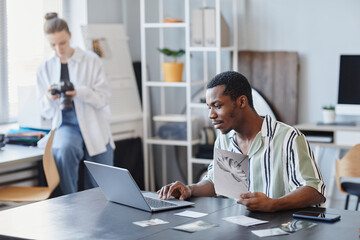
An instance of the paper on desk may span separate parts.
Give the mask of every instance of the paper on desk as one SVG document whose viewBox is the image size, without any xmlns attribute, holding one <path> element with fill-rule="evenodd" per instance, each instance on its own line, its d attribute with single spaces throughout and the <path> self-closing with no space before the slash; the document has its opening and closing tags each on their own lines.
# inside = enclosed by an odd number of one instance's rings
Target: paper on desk
<svg viewBox="0 0 360 240">
<path fill-rule="evenodd" d="M 216 148 L 215 150 L 214 165 L 214 185 L 216 194 L 236 199 L 240 199 L 240 194 L 249 192 L 248 191 L 249 161 L 247 155 L 227 151 Z"/>
<path fill-rule="evenodd" d="M 196 218 L 202 217 L 208 215 L 207 213 L 204 213 L 192 211 L 187 210 L 179 213 L 173 214 L 175 215 L 187 217 Z"/>
<path fill-rule="evenodd" d="M 134 222 L 132 223 L 142 227 L 153 226 L 161 224 L 167 224 L 168 222 L 162 220 L 157 218 L 148 220 Z"/>
<path fill-rule="evenodd" d="M 288 234 L 288 233 L 284 231 L 279 228 L 270 228 L 272 229 L 255 230 L 251 231 L 251 232 L 260 237 L 266 237 L 271 236 L 284 235 Z"/>
<path fill-rule="evenodd" d="M 261 220 L 249 217 L 242 215 L 238 215 L 240 216 L 234 216 L 223 218 L 226 221 L 237 224 L 243 226 L 251 226 L 261 224 L 269 222 L 267 221 Z"/>
</svg>

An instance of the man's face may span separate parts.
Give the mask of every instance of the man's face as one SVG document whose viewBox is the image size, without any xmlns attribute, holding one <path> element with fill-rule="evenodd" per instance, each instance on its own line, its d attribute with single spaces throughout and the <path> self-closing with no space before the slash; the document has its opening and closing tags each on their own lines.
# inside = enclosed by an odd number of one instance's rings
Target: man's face
<svg viewBox="0 0 360 240">
<path fill-rule="evenodd" d="M 222 95 L 225 89 L 225 85 L 219 85 L 213 88 L 207 89 L 206 94 L 206 102 L 209 108 L 209 117 L 212 121 L 212 123 L 216 129 L 218 129 L 224 134 L 225 134 L 232 130 L 237 123 L 241 119 L 237 119 L 237 106 L 236 102 L 231 100 L 230 96 Z"/>
</svg>

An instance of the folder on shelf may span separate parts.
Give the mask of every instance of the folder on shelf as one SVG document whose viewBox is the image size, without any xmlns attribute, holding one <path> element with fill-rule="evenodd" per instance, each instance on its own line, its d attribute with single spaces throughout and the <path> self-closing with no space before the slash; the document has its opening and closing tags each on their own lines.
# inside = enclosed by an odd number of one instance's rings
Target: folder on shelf
<svg viewBox="0 0 360 240">
<path fill-rule="evenodd" d="M 195 9 L 193 10 L 192 11 L 192 18 L 191 25 L 192 23 L 191 34 L 191 38 L 192 46 L 195 47 L 199 47 L 204 46 L 203 29 L 204 22 L 203 21 L 203 9 Z"/>
<path fill-rule="evenodd" d="M 216 17 L 216 13 L 214 8 L 204 8 L 203 11 L 204 33 L 204 46 L 209 47 L 216 47 Z M 221 45 L 222 47 L 231 45 L 230 44 L 230 32 L 229 27 L 224 18 L 220 13 L 220 18 L 221 30 L 220 34 L 221 38 Z"/>
</svg>

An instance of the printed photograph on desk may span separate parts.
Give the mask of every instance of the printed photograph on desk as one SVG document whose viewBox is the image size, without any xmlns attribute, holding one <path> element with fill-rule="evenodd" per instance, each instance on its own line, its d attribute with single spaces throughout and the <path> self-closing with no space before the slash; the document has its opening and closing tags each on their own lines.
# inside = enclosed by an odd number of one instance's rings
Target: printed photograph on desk
<svg viewBox="0 0 360 240">
<path fill-rule="evenodd" d="M 247 155 L 231 152 L 224 150 L 219 149 L 215 149 L 214 168 L 214 185 L 216 194 L 225 196 L 230 198 L 239 199 L 240 194 L 248 192 L 249 161 Z"/>
<path fill-rule="evenodd" d="M 311 228 L 316 226 L 318 224 L 311 222 L 299 220 L 293 220 L 293 221 L 281 224 L 280 229 L 281 229 L 286 232 L 292 233 L 302 229 Z"/>
<path fill-rule="evenodd" d="M 284 231 L 279 228 L 269 228 L 271 229 L 254 230 L 251 231 L 251 232 L 259 237 L 269 237 L 271 236 L 286 235 L 290 233 Z"/>
<path fill-rule="evenodd" d="M 182 225 L 174 227 L 173 229 L 183 231 L 192 233 L 195 232 L 204 230 L 215 227 L 219 226 L 219 225 L 203 221 L 200 221 L 202 220 L 191 223 Z"/>
</svg>

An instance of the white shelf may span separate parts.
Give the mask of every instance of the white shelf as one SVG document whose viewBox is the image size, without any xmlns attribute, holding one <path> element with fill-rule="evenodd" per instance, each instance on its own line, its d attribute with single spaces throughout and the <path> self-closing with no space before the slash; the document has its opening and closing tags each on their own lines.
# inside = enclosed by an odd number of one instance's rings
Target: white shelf
<svg viewBox="0 0 360 240">
<path fill-rule="evenodd" d="M 146 140 L 147 145 L 148 144 L 159 145 L 164 145 L 181 146 L 188 146 L 188 142 L 185 140 L 178 140 L 162 139 L 158 137 L 153 137 L 155 138 L 150 138 Z M 193 139 L 191 142 L 192 145 L 195 145 L 200 143 L 200 139 Z"/>
<path fill-rule="evenodd" d="M 185 28 L 186 26 L 186 24 L 184 23 L 145 23 L 144 26 L 144 28 Z"/>
<path fill-rule="evenodd" d="M 164 82 L 156 81 L 150 82 L 152 81 L 147 81 L 146 83 L 145 81 L 145 86 L 152 87 L 186 87 L 187 85 L 187 83 L 185 82 Z"/>
<path fill-rule="evenodd" d="M 205 164 L 207 165 L 211 163 L 212 161 L 212 159 L 208 159 L 196 158 L 192 158 L 191 161 L 192 163 L 201 164 Z"/>
<path fill-rule="evenodd" d="M 206 103 L 190 103 L 190 107 L 193 108 L 198 108 L 207 109 L 208 107 Z"/>
<path fill-rule="evenodd" d="M 192 81 L 191 84 L 193 86 L 202 85 L 207 84 L 203 81 Z"/>
<path fill-rule="evenodd" d="M 150 87 L 187 87 L 187 82 L 171 82 L 153 81 L 147 81 L 146 83 L 145 81 L 145 86 Z M 191 82 L 191 86 L 194 86 L 201 85 L 205 84 L 204 81 L 193 81 L 195 82 Z"/>
<path fill-rule="evenodd" d="M 190 46 L 189 51 L 194 52 L 214 52 L 218 50 L 219 49 L 216 47 L 191 47 Z M 223 47 L 219 48 L 222 51 L 234 51 L 235 49 L 234 47 L 230 46 L 228 47 Z"/>
<path fill-rule="evenodd" d="M 200 139 L 188 139 L 181 141 L 177 140 L 163 139 L 151 135 L 152 129 L 156 123 L 153 119 L 155 112 L 151 110 L 150 88 L 155 87 L 159 87 L 158 92 L 160 101 L 159 108 L 156 114 L 164 115 L 168 114 L 169 107 L 166 105 L 168 101 L 167 88 L 183 88 L 185 93 L 186 107 L 186 111 L 189 115 L 186 116 L 186 132 L 187 136 L 191 136 L 196 126 L 192 122 L 192 118 L 197 113 L 201 113 L 209 107 L 204 103 L 199 103 L 191 102 L 194 91 L 206 86 L 207 81 L 211 78 L 209 68 L 214 68 L 212 72 L 216 73 L 220 73 L 222 68 L 221 66 L 223 51 L 237 52 L 237 47 L 238 43 L 237 36 L 237 17 L 238 13 L 237 6 L 237 0 L 232 0 L 233 15 L 232 46 L 226 47 L 191 47 L 191 15 L 192 7 L 191 0 L 184 0 L 183 15 L 183 22 L 179 23 L 162 23 L 165 13 L 164 9 L 165 1 L 172 2 L 169 0 L 162 0 L 156 1 L 158 6 L 150 6 L 155 9 L 158 8 L 158 20 L 151 20 L 159 22 L 146 22 L 147 4 L 154 4 L 144 0 L 140 0 L 141 43 L 143 113 L 144 145 L 143 143 L 144 161 L 144 168 L 145 190 L 154 190 L 155 185 L 154 156 L 153 145 L 166 146 L 182 146 L 186 148 L 187 177 L 187 184 L 191 184 L 193 180 L 193 164 L 209 164 L 212 160 L 194 158 L 193 146 L 200 144 Z M 167 47 L 171 48 L 175 46 L 164 38 L 167 29 L 174 29 L 180 34 L 184 34 L 184 44 L 185 50 L 184 63 L 183 82 L 164 82 L 160 79 L 161 69 L 155 73 L 160 73 L 150 79 L 158 81 L 150 81 L 148 66 L 152 64 L 154 60 L 147 57 L 147 34 L 158 34 L 158 44 L 160 48 Z M 214 26 L 217 34 L 216 39 L 217 44 L 221 42 L 221 24 L 220 20 L 221 12 L 221 0 L 215 0 L 211 7 L 215 8 L 215 19 Z M 162 184 L 165 185 L 169 179 L 167 177 L 167 163 L 168 161 L 165 147 L 161 147 L 156 157 L 161 157 L 161 166 Z M 191 53 L 203 53 L 202 64 L 192 64 Z M 233 54 L 232 59 L 232 67 L 236 72 L 237 68 L 237 54 Z M 191 79 L 196 70 L 203 79 L 199 80 Z M 215 55 L 215 67 L 209 57 L 210 55 Z M 164 59 L 160 54 L 159 68 Z M 203 8 L 207 4 L 207 0 L 203 2 Z M 204 69 L 194 69 L 198 66 Z"/>
</svg>

